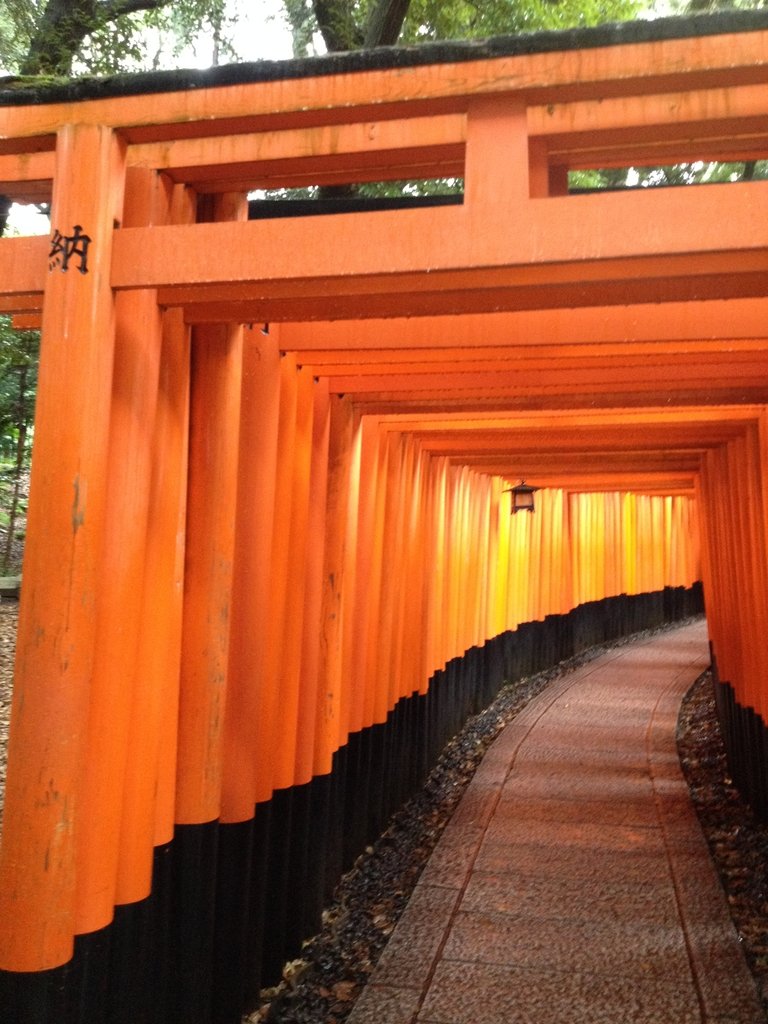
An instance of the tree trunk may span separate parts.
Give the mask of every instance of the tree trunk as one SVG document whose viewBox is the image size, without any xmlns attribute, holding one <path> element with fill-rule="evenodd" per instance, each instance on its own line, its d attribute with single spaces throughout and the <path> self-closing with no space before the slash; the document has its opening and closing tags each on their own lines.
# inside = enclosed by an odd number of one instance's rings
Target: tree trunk
<svg viewBox="0 0 768 1024">
<path fill-rule="evenodd" d="M 364 44 L 365 48 L 396 44 L 401 32 L 404 21 L 410 6 L 410 0 L 378 0 L 370 13 L 365 31 Z"/>
<path fill-rule="evenodd" d="M 83 40 L 96 25 L 95 0 L 49 0 L 46 6 L 24 62 L 21 67 L 21 74 L 26 75 L 46 74 L 51 75 L 69 75 L 73 57 Z"/>
<path fill-rule="evenodd" d="M 17 419 L 18 433 L 14 471 L 13 488 L 5 546 L 3 556 L 2 573 L 7 572 L 12 553 L 13 542 L 18 512 L 27 433 L 26 412 L 26 393 L 28 370 L 28 366 L 21 366 L 19 376 L 18 408 Z"/>
<path fill-rule="evenodd" d="M 347 0 L 314 0 L 313 4 L 316 18 L 328 52 L 338 52 L 396 44 L 410 5 L 410 0 L 377 0 L 371 9 L 365 26 L 359 25 L 354 18 L 353 5 Z"/>
<path fill-rule="evenodd" d="M 11 205 L 11 201 L 10 198 L 4 195 L 0 195 L 0 238 L 4 235 L 6 228 Z"/>
<path fill-rule="evenodd" d="M 314 8 L 319 27 L 328 51 L 335 52 L 395 44 L 400 34 L 411 0 L 378 0 L 371 9 L 366 25 L 362 29 L 354 20 L 350 4 L 345 0 L 314 0 Z M 318 194 L 319 199 L 346 198 L 354 196 L 357 191 L 355 184 L 320 186 Z"/>
<path fill-rule="evenodd" d="M 328 52 L 342 52 L 362 48 L 364 37 L 346 0 L 314 0 L 314 8 L 319 28 Z"/>
<path fill-rule="evenodd" d="M 96 30 L 126 14 L 158 9 L 167 5 L 172 0 L 108 0 L 102 3 L 95 0 L 48 0 L 21 70 L 21 75 L 70 75 L 72 60 L 86 37 Z"/>
</svg>

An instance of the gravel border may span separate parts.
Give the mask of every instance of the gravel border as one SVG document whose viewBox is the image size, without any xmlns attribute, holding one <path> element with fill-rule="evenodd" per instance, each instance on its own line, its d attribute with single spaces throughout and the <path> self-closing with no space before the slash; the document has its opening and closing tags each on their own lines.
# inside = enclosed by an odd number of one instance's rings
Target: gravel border
<svg viewBox="0 0 768 1024">
<path fill-rule="evenodd" d="M 10 721 L 16 634 L 18 611 L 18 601 L 2 600 L 0 604 L 0 838 L 2 834 L 2 828 L 6 774 L 8 733 Z"/>
<path fill-rule="evenodd" d="M 764 1012 L 768 1022 L 768 824 L 759 820 L 737 790 L 729 773 L 725 749 L 716 712 L 712 675 L 708 670 L 695 682 L 683 700 L 679 717 L 677 738 L 680 760 L 697 814 L 728 902 L 733 921 L 760 995 Z"/>
</svg>

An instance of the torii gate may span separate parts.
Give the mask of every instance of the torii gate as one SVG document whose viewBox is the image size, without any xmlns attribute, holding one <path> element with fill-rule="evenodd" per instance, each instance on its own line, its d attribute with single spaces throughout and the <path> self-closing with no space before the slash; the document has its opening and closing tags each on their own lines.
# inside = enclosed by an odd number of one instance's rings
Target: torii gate
<svg viewBox="0 0 768 1024">
<path fill-rule="evenodd" d="M 569 195 L 568 170 L 708 160 L 753 160 L 768 156 L 768 12 L 755 12 L 458 44 L 0 92 L 0 192 L 21 201 L 52 199 L 52 237 L 0 239 L 0 307 L 22 324 L 41 322 L 43 338 L 0 875 L 0 957 L 3 1021 L 236 1021 L 257 985 L 316 923 L 325 888 L 391 807 L 421 780 L 428 758 L 492 686 L 623 628 L 658 620 L 664 609 L 682 615 L 701 566 L 734 768 L 759 808 L 767 805 L 758 759 L 765 734 L 767 652 L 753 643 L 768 627 L 765 492 L 768 313 L 768 182 Z M 256 188 L 462 177 L 462 202 L 316 217 L 248 219 L 247 193 Z M 522 477 L 543 488 L 536 515 L 510 517 L 504 489 Z"/>
</svg>

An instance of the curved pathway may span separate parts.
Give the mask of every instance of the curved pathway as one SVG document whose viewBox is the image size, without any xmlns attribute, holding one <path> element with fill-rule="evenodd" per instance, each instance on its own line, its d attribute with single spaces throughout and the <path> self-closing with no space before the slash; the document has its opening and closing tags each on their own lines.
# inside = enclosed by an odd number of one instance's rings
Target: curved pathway
<svg viewBox="0 0 768 1024">
<path fill-rule="evenodd" d="M 699 622 L 611 651 L 553 683 L 502 732 L 490 749 L 433 854 L 371 980 L 348 1020 L 349 1024 L 766 1024 L 679 766 L 674 736 L 681 697 L 709 662 L 705 622 Z"/>
</svg>

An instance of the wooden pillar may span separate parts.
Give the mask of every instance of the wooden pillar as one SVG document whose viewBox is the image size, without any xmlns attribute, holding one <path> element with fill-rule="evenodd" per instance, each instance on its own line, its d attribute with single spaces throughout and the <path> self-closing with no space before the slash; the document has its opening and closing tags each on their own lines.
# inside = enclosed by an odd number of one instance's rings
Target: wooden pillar
<svg viewBox="0 0 768 1024">
<path fill-rule="evenodd" d="M 352 599 L 348 654 L 349 670 L 344 671 L 350 690 L 348 731 L 355 732 L 370 724 L 370 719 L 366 719 L 367 699 L 367 680 L 368 625 L 371 614 L 371 575 L 375 568 L 376 560 L 375 548 L 377 496 L 379 460 L 379 439 L 376 425 L 367 417 L 361 424 L 361 443 L 358 498 L 356 511 L 357 529 L 355 553 L 356 569 Z"/>
<path fill-rule="evenodd" d="M 242 327 L 216 326 L 199 327 L 193 332 L 186 568 L 185 572 L 177 785 L 177 823 L 198 824 L 219 818 L 222 763 L 222 733 L 225 706 L 229 637 L 229 615 L 233 557 L 242 338 Z"/>
<path fill-rule="evenodd" d="M 527 531 L 529 514 L 518 513 L 509 517 L 510 539 L 509 584 L 509 599 L 510 619 L 515 625 L 532 619 L 532 610 L 531 567 L 530 563 L 531 555 Z"/>
<path fill-rule="evenodd" d="M 273 325 L 267 334 L 255 326 L 245 331 L 236 524 L 235 560 L 229 658 L 229 697 L 225 713 L 224 742 L 228 755 L 223 768 L 222 820 L 229 822 L 247 821 L 253 816 L 255 804 L 269 799 L 272 790 L 271 753 L 275 710 L 277 706 L 276 680 L 267 678 L 265 666 L 270 637 L 266 628 L 273 596 L 271 573 L 280 396 L 281 362 L 277 340 L 278 328 Z"/>
<path fill-rule="evenodd" d="M 370 535 L 370 559 L 368 571 L 365 578 L 359 576 L 358 609 L 365 619 L 364 646 L 365 657 L 361 664 L 361 675 L 357 684 L 365 687 L 362 726 L 367 727 L 372 724 L 382 724 L 387 715 L 379 700 L 377 666 L 378 652 L 382 637 L 382 605 L 385 582 L 384 548 L 386 523 L 387 495 L 391 482 L 388 471 L 391 453 L 385 435 L 376 425 L 373 429 L 376 449 L 373 465 L 374 478 L 371 482 L 374 496 L 372 531 Z"/>
<path fill-rule="evenodd" d="M 436 476 L 434 498 L 434 528 L 433 549 L 435 561 L 435 570 L 430 598 L 432 630 L 432 653 L 430 673 L 443 668 L 447 660 L 448 637 L 449 633 L 448 601 L 449 585 L 449 569 L 448 550 L 451 506 L 450 479 L 450 468 L 447 458 L 441 457 L 435 461 Z"/>
<path fill-rule="evenodd" d="M 462 470 L 449 464 L 446 476 L 447 487 L 446 492 L 444 555 L 446 569 L 444 579 L 445 593 L 443 597 L 444 623 L 444 632 L 441 656 L 441 663 L 446 665 L 457 653 L 458 621 L 460 610 L 457 585 L 460 549 L 458 543 L 463 523 L 463 512 L 460 485 Z"/>
<path fill-rule="evenodd" d="M 461 508 L 460 531 L 458 539 L 456 588 L 457 596 L 457 631 L 454 651 L 457 656 L 461 656 L 467 648 L 473 644 L 478 594 L 477 585 L 477 553 L 475 532 L 477 508 L 477 497 L 474 475 L 468 468 L 462 467 L 459 479 Z M 466 594 L 469 600 L 462 600 L 461 594 Z"/>
<path fill-rule="evenodd" d="M 419 645 L 421 660 L 418 664 L 418 689 L 423 693 L 433 668 L 432 661 L 434 630 L 430 597 L 433 579 L 436 568 L 434 549 L 435 518 L 434 514 L 435 498 L 435 485 L 434 462 L 432 456 L 425 453 L 420 446 L 419 457 L 420 485 L 419 490 L 419 506 L 412 519 L 413 540 L 411 544 L 418 544 L 420 551 L 420 561 L 422 568 L 421 593 L 421 619 L 419 625 L 421 640 Z"/>
<path fill-rule="evenodd" d="M 343 596 L 346 583 L 345 573 L 349 492 L 353 453 L 353 415 L 350 402 L 336 396 L 330 399 L 327 490 L 319 638 L 320 652 L 318 672 L 315 752 L 313 769 L 316 776 L 331 772 L 333 754 L 347 737 L 342 732 L 342 689 L 343 633 L 345 628 Z"/>
<path fill-rule="evenodd" d="M 415 443 L 416 455 L 416 479 L 411 501 L 409 528 L 410 561 L 413 566 L 415 583 L 410 601 L 410 608 L 406 610 L 404 626 L 406 642 L 403 646 L 402 659 L 409 672 L 410 677 L 409 692 L 414 693 L 424 692 L 429 677 L 426 668 L 428 653 L 428 629 L 429 613 L 427 605 L 428 581 L 432 571 L 429 546 L 431 493 L 429 475 L 430 458 L 421 449 L 420 445 Z"/>
<path fill-rule="evenodd" d="M 568 170 L 567 166 L 556 164 L 550 165 L 546 139 L 540 136 L 530 138 L 529 168 L 530 182 L 530 193 L 532 197 L 539 198 L 562 195 L 568 195 Z"/>
<path fill-rule="evenodd" d="M 485 256 L 478 254 L 478 259 L 488 258 L 490 240 L 499 259 L 509 258 L 510 252 L 514 253 L 517 238 L 528 229 L 531 219 L 530 201 L 532 188 L 525 101 L 518 96 L 500 94 L 473 98 L 468 107 L 465 173 L 465 207 L 472 217 L 473 230 L 470 240 Z"/>
<path fill-rule="evenodd" d="M 330 420 L 327 382 L 315 381 L 313 389 L 312 451 L 311 456 L 307 529 L 308 540 L 305 556 L 305 583 L 301 656 L 300 698 L 298 712 L 295 779 L 298 786 L 310 782 L 314 773 L 318 735 L 317 720 L 321 696 L 319 688 L 323 589 L 323 569 L 325 561 L 326 515 L 328 488 L 328 468 Z"/>
<path fill-rule="evenodd" d="M 748 437 L 751 490 L 749 505 L 750 526 L 749 547 L 753 572 L 753 589 L 756 620 L 756 631 L 763 635 L 768 625 L 768 548 L 766 544 L 766 520 L 765 483 L 766 466 L 764 451 L 761 444 L 760 423 L 750 429 Z M 765 682 L 768 671 L 768 652 L 762 643 L 755 652 L 757 662 L 755 669 L 759 698 L 759 709 L 764 723 L 768 725 L 768 689 Z"/>
<path fill-rule="evenodd" d="M 279 682 L 281 729 L 274 750 L 276 788 L 287 789 L 295 784 L 301 665 L 307 571 L 307 550 L 313 422 L 313 379 L 307 370 L 296 368 L 296 386 L 295 425 L 293 431 L 293 457 L 290 462 L 290 502 L 276 510 L 276 515 L 287 518 L 288 541 L 282 570 L 285 576 L 285 600 L 280 640 L 275 635 L 273 642 L 281 651 L 280 663 L 276 666 Z"/>
<path fill-rule="evenodd" d="M 298 388 L 298 373 L 294 355 L 283 355 L 280 364 L 280 396 L 277 443 L 277 457 L 274 496 L 271 567 L 270 575 L 271 589 L 266 625 L 268 644 L 265 655 L 262 685 L 264 694 L 264 730 L 260 729 L 258 772 L 260 795 L 262 791 L 270 795 L 277 786 L 277 761 L 279 748 L 286 737 L 286 731 L 295 728 L 295 721 L 290 724 L 284 709 L 280 689 L 285 643 L 286 611 L 288 606 L 289 584 L 288 572 L 290 564 L 292 492 L 294 483 Z"/>
<path fill-rule="evenodd" d="M 192 343 L 189 470 L 180 700 L 176 806 L 178 824 L 201 824 L 219 818 L 222 780 L 222 739 L 225 708 L 229 641 L 229 622 L 233 566 L 243 330 L 239 325 L 213 325 L 194 328 Z M 213 217 L 220 220 L 243 219 L 246 215 L 245 197 L 224 195 L 216 198 Z"/>
<path fill-rule="evenodd" d="M 147 517 L 152 466 L 152 439 L 157 398 L 161 343 L 160 315 L 154 291 L 134 291 L 116 296 L 116 335 L 109 450 L 106 527 L 101 561 L 102 583 L 96 605 L 96 647 L 88 724 L 88 757 L 84 764 L 80 790 L 82 818 L 78 825 L 78 908 L 76 930 L 80 933 L 96 931 L 111 922 L 116 896 L 116 883 L 130 727 L 137 674 L 136 655 L 142 613 Z M 165 221 L 168 205 L 154 173 L 129 169 L 123 223 L 127 227 Z M 149 895 L 148 878 L 145 887 L 134 899 Z M 144 855 L 151 862 L 151 845 Z"/>
<path fill-rule="evenodd" d="M 483 531 L 482 517 L 483 497 L 480 479 L 473 471 L 468 470 L 465 477 L 466 505 L 465 535 L 463 539 L 465 547 L 465 591 L 469 596 L 469 601 L 465 602 L 462 609 L 464 613 L 458 653 L 461 655 L 468 648 L 478 643 L 480 632 L 479 617 L 482 607 L 480 553 Z"/>
<path fill-rule="evenodd" d="M 741 624 L 740 639 L 743 678 L 751 696 L 750 705 L 766 719 L 768 710 L 764 684 L 766 669 L 765 645 L 748 642 L 745 638 L 763 635 L 766 625 L 765 549 L 763 545 L 762 502 L 759 460 L 755 428 L 750 424 L 742 437 L 730 443 L 731 465 L 731 478 L 727 499 L 731 515 L 731 529 L 734 535 L 736 564 L 733 569 L 738 588 L 734 596 Z"/>
<path fill-rule="evenodd" d="M 75 909 L 76 873 L 75 835 L 82 814 L 77 788 L 90 752 L 87 747 L 88 706 L 94 694 L 93 674 L 98 593 L 104 581 L 101 559 L 105 517 L 114 332 L 114 303 L 109 281 L 112 234 L 121 212 L 124 177 L 123 149 L 111 130 L 102 126 L 65 125 L 58 133 L 52 215 L 54 238 L 65 250 L 54 253 L 46 283 L 36 421 L 37 437 L 33 462 L 19 630 L 0 874 L 0 968 L 34 972 L 62 964 L 72 956 Z M 66 242 L 79 234 L 89 237 L 86 242 Z"/>
<path fill-rule="evenodd" d="M 495 551 L 493 531 L 495 526 L 493 519 L 493 497 L 492 493 L 493 483 L 491 477 L 482 475 L 481 479 L 482 489 L 482 502 L 480 510 L 480 541 L 478 549 L 478 566 L 482 599 L 480 603 L 478 622 L 478 642 L 482 644 L 494 635 L 491 629 L 493 580 L 493 558 Z"/>
<path fill-rule="evenodd" d="M 147 895 L 151 883 L 154 846 L 170 842 L 174 829 L 176 763 L 186 509 L 189 418 L 190 332 L 179 309 L 162 313 L 159 355 L 159 385 L 154 409 L 143 581 L 140 593 L 141 616 L 137 628 L 136 672 L 131 714 L 117 883 L 117 903 L 132 903 Z M 174 222 L 190 222 L 195 214 L 189 191 L 178 185 L 172 191 L 167 217 Z"/>
<path fill-rule="evenodd" d="M 390 655 L 390 701 L 393 705 L 401 697 L 408 697 L 421 686 L 422 679 L 414 671 L 423 659 L 419 640 L 423 635 L 421 624 L 424 574 L 423 545 L 416 543 L 418 524 L 418 503 L 421 479 L 421 466 L 416 444 L 411 436 L 405 436 L 401 442 L 404 449 L 403 488 L 401 495 L 399 513 L 399 551 L 403 574 L 410 582 L 408 588 L 400 588 L 398 601 L 396 606 Z"/>
<path fill-rule="evenodd" d="M 139 668 L 148 688 L 155 682 L 154 700 L 158 702 L 160 718 L 157 752 L 156 787 L 154 797 L 155 845 L 166 844 L 172 839 L 175 823 L 177 751 L 187 509 L 187 476 L 189 456 L 189 398 L 191 366 L 191 331 L 184 323 L 181 311 L 173 310 L 164 315 L 160 389 L 155 428 L 153 483 L 150 509 L 145 580 L 145 612 L 140 639 Z"/>
<path fill-rule="evenodd" d="M 637 593 L 637 559 L 636 555 L 637 543 L 637 509 L 636 496 L 626 493 L 622 498 L 622 508 L 623 592 L 631 595 Z"/>
<path fill-rule="evenodd" d="M 494 556 L 491 568 L 493 573 L 492 612 L 493 635 L 498 635 L 508 628 L 507 609 L 507 576 L 509 557 L 509 513 L 506 504 L 506 495 L 502 495 L 503 481 L 495 477 L 493 485 L 493 516 Z"/>
<path fill-rule="evenodd" d="M 341 619 L 343 626 L 341 635 L 340 698 L 340 742 L 345 744 L 349 735 L 357 726 L 353 724 L 353 701 L 356 682 L 353 669 L 355 653 L 358 640 L 356 613 L 356 602 L 357 578 L 363 568 L 358 557 L 358 543 L 361 532 L 361 522 L 360 507 L 363 482 L 364 419 L 356 416 L 352 420 L 348 483 L 345 505 L 345 533 Z"/>
<path fill-rule="evenodd" d="M 477 643 L 482 644 L 494 634 L 490 631 L 491 603 L 491 533 L 492 527 L 491 520 L 492 482 L 489 476 L 479 475 L 481 501 L 478 510 L 479 519 L 478 528 L 479 533 L 477 550 L 478 566 L 478 582 L 481 598 L 478 604 L 477 633 Z"/>
<path fill-rule="evenodd" d="M 372 715 L 372 721 L 377 724 L 384 723 L 400 695 L 399 662 L 395 656 L 398 641 L 397 622 L 397 611 L 404 601 L 407 588 L 403 588 L 402 581 L 410 578 L 407 564 L 403 559 L 402 523 L 405 507 L 407 465 L 404 460 L 402 437 L 399 433 L 389 432 L 382 438 L 387 448 L 386 469 L 386 489 L 381 553 L 383 562 L 380 578 L 380 596 L 378 612 L 378 638 L 374 648 L 375 662 L 372 666 L 375 690 Z"/>
</svg>

